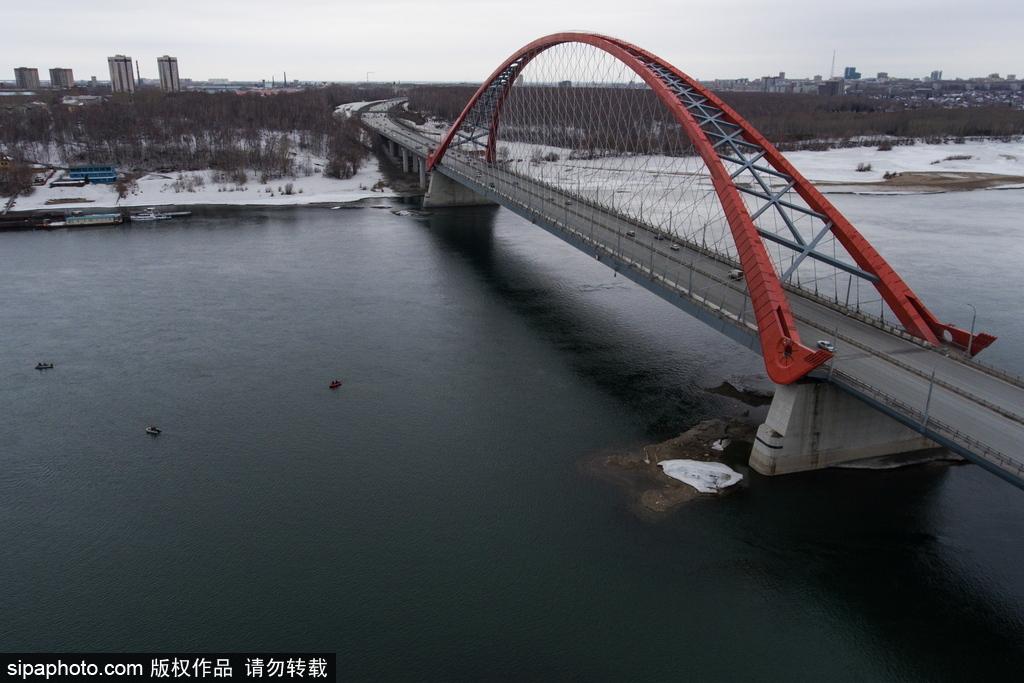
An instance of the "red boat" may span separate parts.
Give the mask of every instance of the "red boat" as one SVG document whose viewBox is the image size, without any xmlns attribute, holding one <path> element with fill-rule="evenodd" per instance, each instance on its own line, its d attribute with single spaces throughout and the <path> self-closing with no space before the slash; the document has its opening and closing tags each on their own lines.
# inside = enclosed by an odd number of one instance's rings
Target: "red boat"
<svg viewBox="0 0 1024 683">
<path fill-rule="evenodd" d="M 329 386 L 330 389 L 335 389 L 339 388 L 342 384 L 342 382 L 341 381 L 336 379 L 331 382 Z"/>
</svg>

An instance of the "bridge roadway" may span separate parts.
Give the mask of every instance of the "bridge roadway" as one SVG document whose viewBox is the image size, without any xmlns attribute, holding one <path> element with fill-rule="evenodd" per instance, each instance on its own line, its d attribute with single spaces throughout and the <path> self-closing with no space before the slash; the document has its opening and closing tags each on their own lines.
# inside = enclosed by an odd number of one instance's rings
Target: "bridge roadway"
<svg viewBox="0 0 1024 683">
<path fill-rule="evenodd" d="M 1024 380 L 966 359 L 960 352 L 937 349 L 875 319 L 847 312 L 794 288 L 789 288 L 789 298 L 803 344 L 813 347 L 818 339 L 833 341 L 837 349 L 833 361 L 811 375 L 845 390 L 922 434 L 1024 489 Z M 486 163 L 452 148 L 434 170 L 507 208 L 598 259 L 759 354 L 756 324 L 744 283 L 729 279 L 728 272 L 738 266 L 699 247 L 666 236 L 660 241 L 654 229 L 592 205 L 583 199 Z M 361 112 L 365 125 L 424 159 L 438 142 L 386 114 L 386 106 L 377 105 Z M 671 249 L 674 240 L 681 249 Z"/>
</svg>

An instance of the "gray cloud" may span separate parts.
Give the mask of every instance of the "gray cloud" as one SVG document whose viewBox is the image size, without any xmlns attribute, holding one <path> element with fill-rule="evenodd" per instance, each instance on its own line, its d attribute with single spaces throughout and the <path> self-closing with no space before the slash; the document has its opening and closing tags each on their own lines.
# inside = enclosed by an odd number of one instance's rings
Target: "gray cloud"
<svg viewBox="0 0 1024 683">
<path fill-rule="evenodd" d="M 1024 73 L 1024 54 L 1018 34 L 1024 23 L 1024 4 L 1014 0 L 989 0 L 979 3 L 945 0 L 922 2 L 864 0 L 854 3 L 823 3 L 812 0 L 730 0 L 678 2 L 663 0 L 529 0 L 486 2 L 443 0 L 424 2 L 393 0 L 288 3 L 279 1 L 220 2 L 181 0 L 175 2 L 51 0 L 45 3 L 21 3 L 4 9 L 5 43 L 0 60 L 0 77 L 10 80 L 15 66 L 71 67 L 77 78 L 107 78 L 106 55 L 125 53 L 140 61 L 143 77 L 156 78 L 156 57 L 165 53 L 178 56 L 183 77 L 249 79 L 280 77 L 282 73 L 305 80 L 363 80 L 369 70 L 377 80 L 481 80 L 507 55 L 536 36 L 563 30 L 589 30 L 615 35 L 647 48 L 699 78 L 758 76 L 783 70 L 792 76 L 827 75 L 833 49 L 838 50 L 837 69 L 853 64 L 866 74 L 884 70 L 896 75 L 920 76 L 942 68 L 947 77 L 983 75 L 993 71 Z"/>
</svg>

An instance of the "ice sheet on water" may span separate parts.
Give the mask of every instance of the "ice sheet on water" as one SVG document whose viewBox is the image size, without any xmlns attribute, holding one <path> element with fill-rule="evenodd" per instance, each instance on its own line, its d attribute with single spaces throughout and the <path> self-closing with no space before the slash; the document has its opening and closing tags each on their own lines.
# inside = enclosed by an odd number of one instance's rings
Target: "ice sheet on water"
<svg viewBox="0 0 1024 683">
<path fill-rule="evenodd" d="M 742 480 L 742 475 L 735 471 L 725 464 L 717 462 L 708 462 L 684 459 L 662 460 L 659 465 L 666 475 L 690 485 L 698 491 L 704 493 L 716 493 Z"/>
</svg>

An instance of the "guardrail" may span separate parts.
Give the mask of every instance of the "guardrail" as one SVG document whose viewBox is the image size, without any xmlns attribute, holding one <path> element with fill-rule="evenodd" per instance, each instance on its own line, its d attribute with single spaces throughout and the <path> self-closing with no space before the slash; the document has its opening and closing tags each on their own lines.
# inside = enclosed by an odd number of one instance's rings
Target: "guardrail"
<svg viewBox="0 0 1024 683">
<path fill-rule="evenodd" d="M 915 425 L 917 430 L 930 439 L 935 436 L 944 438 L 950 442 L 961 446 L 967 453 L 990 462 L 1006 472 L 1024 480 L 1024 463 L 1011 458 L 1004 453 L 919 410 L 892 396 L 840 370 L 832 370 L 832 379 L 841 386 L 845 385 L 857 392 L 865 394 L 899 414 Z"/>
<path fill-rule="evenodd" d="M 540 219 L 577 240 L 598 249 L 678 296 L 685 297 L 702 310 L 752 336 L 756 336 L 758 328 L 745 320 L 745 310 L 737 314 L 727 309 L 724 305 L 714 303 L 707 295 L 712 286 L 731 287 L 729 283 L 710 272 L 697 267 L 694 263 L 686 263 L 681 260 L 662 254 L 691 272 L 691 285 L 685 286 L 657 273 L 651 268 L 604 243 L 593 239 L 585 233 L 574 229 L 558 218 L 542 211 L 533 205 L 526 205 L 515 198 L 492 187 L 486 187 L 472 178 L 453 164 L 448 164 L 445 170 L 460 176 L 464 184 L 483 195 L 493 195 L 504 200 L 509 205 L 517 206 L 535 222 Z M 703 295 L 695 293 L 692 284 L 692 273 L 697 273 L 710 281 Z M 598 221 L 591 219 L 599 227 L 622 238 L 631 240 L 626 234 Z M 527 192 L 541 200 L 545 204 L 550 203 L 534 193 Z"/>
<path fill-rule="evenodd" d="M 1002 416 L 1024 425 L 1024 417 L 1019 415 L 970 392 L 955 384 L 938 377 L 932 377 L 924 371 L 896 358 L 891 355 L 872 348 L 865 344 L 835 330 L 831 330 L 817 322 L 802 316 L 794 314 L 795 318 L 799 321 L 822 330 L 833 335 L 837 339 L 881 359 L 905 371 L 915 375 L 975 403 Z"/>
</svg>

